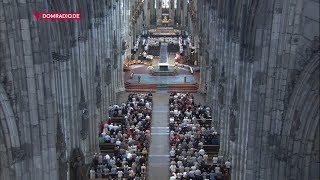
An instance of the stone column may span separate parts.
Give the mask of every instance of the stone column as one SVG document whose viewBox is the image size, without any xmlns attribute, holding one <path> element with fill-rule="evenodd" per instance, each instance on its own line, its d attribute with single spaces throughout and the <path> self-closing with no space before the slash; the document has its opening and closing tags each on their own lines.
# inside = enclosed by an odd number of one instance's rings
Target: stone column
<svg viewBox="0 0 320 180">
<path fill-rule="evenodd" d="M 144 13 L 143 11 L 145 21 L 144 22 L 146 27 L 149 27 L 150 25 L 150 9 L 152 8 L 151 5 L 152 4 L 151 1 L 153 0 L 144 0 L 144 5 L 143 9 Z"/>
<path fill-rule="evenodd" d="M 170 26 L 174 26 L 175 24 L 174 18 L 175 20 L 174 13 L 174 0 L 173 0 L 171 1 L 170 2 L 169 13 L 169 17 L 171 21 L 169 25 Z"/>
<path fill-rule="evenodd" d="M 157 8 L 156 13 L 157 21 L 156 22 L 157 26 L 162 26 L 162 0 L 155 0 L 155 3 L 157 3 Z"/>
</svg>

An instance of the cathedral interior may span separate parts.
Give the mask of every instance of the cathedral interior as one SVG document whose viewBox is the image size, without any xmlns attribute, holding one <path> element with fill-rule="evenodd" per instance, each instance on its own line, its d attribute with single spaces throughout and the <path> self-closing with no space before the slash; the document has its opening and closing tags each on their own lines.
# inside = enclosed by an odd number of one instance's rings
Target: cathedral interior
<svg viewBox="0 0 320 180">
<path fill-rule="evenodd" d="M 0 0 L 0 180 L 74 180 L 97 179 L 148 179 L 153 180 L 180 179 L 285 180 L 316 180 L 320 179 L 319 88 L 319 65 L 320 49 L 319 26 L 320 0 L 68 0 Z M 81 18 L 77 20 L 43 20 L 34 17 L 34 12 L 79 12 Z"/>
</svg>

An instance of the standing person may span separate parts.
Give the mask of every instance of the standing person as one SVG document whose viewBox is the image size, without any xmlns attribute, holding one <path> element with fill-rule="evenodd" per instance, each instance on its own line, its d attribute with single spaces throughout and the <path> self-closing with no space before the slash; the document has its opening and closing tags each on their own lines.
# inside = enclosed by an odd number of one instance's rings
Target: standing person
<svg viewBox="0 0 320 180">
<path fill-rule="evenodd" d="M 172 148 L 169 153 L 170 153 L 170 157 L 173 158 L 175 158 L 175 151 L 173 146 Z"/>
<path fill-rule="evenodd" d="M 218 163 L 221 164 L 224 162 L 223 156 L 219 155 L 221 156 L 218 156 Z"/>
<path fill-rule="evenodd" d="M 226 171 L 223 175 L 223 180 L 229 180 L 229 173 Z"/>
<path fill-rule="evenodd" d="M 206 164 L 208 161 L 208 154 L 205 153 L 203 156 L 203 159 Z"/>
<path fill-rule="evenodd" d="M 214 170 L 210 170 L 212 171 L 209 173 L 209 180 L 215 180 L 216 172 L 215 174 Z"/>
<path fill-rule="evenodd" d="M 176 180 L 176 174 L 174 173 L 173 172 L 171 177 L 170 175 L 170 180 Z"/>
<path fill-rule="evenodd" d="M 171 164 L 170 168 L 171 172 L 171 173 L 175 173 L 177 168 L 175 164 Z"/>
<path fill-rule="evenodd" d="M 141 176 L 144 180 L 146 177 L 146 167 L 144 163 L 141 167 Z"/>
<path fill-rule="evenodd" d="M 115 165 L 113 165 L 111 169 L 110 174 L 112 178 L 116 178 L 117 174 L 118 176 L 117 171 L 117 166 Z"/>
<path fill-rule="evenodd" d="M 220 166 L 219 165 L 215 167 L 215 172 L 217 175 L 220 171 Z"/>
<path fill-rule="evenodd" d="M 136 162 L 133 162 L 131 166 L 131 169 L 135 174 L 136 172 L 137 165 Z"/>
<path fill-rule="evenodd" d="M 129 170 L 129 175 L 128 180 L 134 180 L 135 174 L 133 171 L 134 170 Z"/>
<path fill-rule="evenodd" d="M 213 164 L 217 164 L 218 162 L 218 157 L 215 156 L 212 158 Z"/>
<path fill-rule="evenodd" d="M 142 155 L 146 157 L 148 153 L 146 147 L 144 147 L 141 153 Z"/>
<path fill-rule="evenodd" d="M 90 179 L 95 179 L 95 170 L 92 168 L 90 171 Z"/>
<path fill-rule="evenodd" d="M 227 167 L 228 174 L 230 174 L 231 161 L 230 163 L 229 158 L 225 163 L 226 169 Z"/>
<path fill-rule="evenodd" d="M 119 178 L 121 180 L 123 176 L 123 171 L 119 171 L 117 172 L 118 176 L 118 180 Z"/>
<path fill-rule="evenodd" d="M 223 178 L 222 172 L 218 172 L 220 173 L 217 173 L 216 178 L 218 180 L 222 180 Z"/>
<path fill-rule="evenodd" d="M 201 175 L 202 175 L 201 171 L 198 169 L 196 169 L 195 172 L 196 179 L 201 179 Z"/>
</svg>

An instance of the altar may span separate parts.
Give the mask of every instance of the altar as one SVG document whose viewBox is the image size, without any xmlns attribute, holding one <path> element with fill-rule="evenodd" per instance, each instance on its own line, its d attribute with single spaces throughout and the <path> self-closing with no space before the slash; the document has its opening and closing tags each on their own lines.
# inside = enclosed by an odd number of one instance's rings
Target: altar
<svg viewBox="0 0 320 180">
<path fill-rule="evenodd" d="M 150 74 L 153 76 L 176 76 L 178 72 L 176 67 L 172 67 L 171 65 L 171 67 L 166 63 L 159 63 L 159 66 L 152 67 L 150 70 Z"/>
<path fill-rule="evenodd" d="M 159 66 L 159 71 L 168 71 L 169 69 L 169 64 L 167 63 L 160 63 L 158 64 Z"/>
</svg>

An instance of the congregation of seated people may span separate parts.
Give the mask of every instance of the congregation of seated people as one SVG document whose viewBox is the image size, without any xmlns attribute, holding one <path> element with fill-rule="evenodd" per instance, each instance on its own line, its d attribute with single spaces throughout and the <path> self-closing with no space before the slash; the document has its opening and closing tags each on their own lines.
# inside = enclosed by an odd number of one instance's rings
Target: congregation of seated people
<svg viewBox="0 0 320 180">
<path fill-rule="evenodd" d="M 102 149 L 103 145 L 110 145 L 114 148 L 111 153 L 105 154 L 101 153 L 94 155 L 92 166 L 90 169 L 90 179 L 100 178 L 111 179 L 127 179 L 129 180 L 146 179 L 146 168 L 150 138 L 150 131 L 152 107 L 152 93 L 146 94 L 129 94 L 127 103 L 119 105 L 115 105 L 109 108 L 109 119 L 106 121 L 101 123 L 100 126 L 99 138 L 100 152 Z"/>
<path fill-rule="evenodd" d="M 194 180 L 215 179 L 229 179 L 229 170 L 231 165 L 229 161 L 224 161 L 223 156 L 217 156 L 209 157 L 209 152 L 206 152 L 204 146 L 209 145 L 219 145 L 219 135 L 213 126 L 211 128 L 211 112 L 209 107 L 198 105 L 194 102 L 194 98 L 192 94 L 175 93 L 171 93 L 169 101 L 170 134 L 170 141 L 171 149 L 169 153 L 171 161 L 169 167 L 171 174 L 170 180 L 180 179 L 178 180 L 190 179 Z"/>
</svg>

